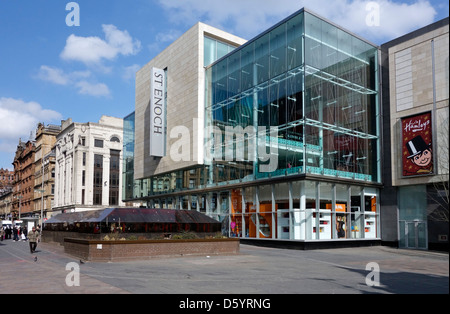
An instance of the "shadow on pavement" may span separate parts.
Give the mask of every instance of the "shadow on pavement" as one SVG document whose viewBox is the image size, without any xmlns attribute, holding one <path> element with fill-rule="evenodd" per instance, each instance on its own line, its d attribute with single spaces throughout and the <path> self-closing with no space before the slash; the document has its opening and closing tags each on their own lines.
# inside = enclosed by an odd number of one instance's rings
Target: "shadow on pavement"
<svg viewBox="0 0 450 314">
<path fill-rule="evenodd" d="M 379 274 L 379 286 L 374 285 L 370 287 L 376 291 L 372 293 L 404 294 L 449 294 L 449 278 L 445 276 L 431 275 L 409 272 L 381 272 Z M 372 284 L 376 281 L 376 277 L 368 271 L 338 267 L 346 270 L 360 274 L 363 278 L 367 278 L 367 281 Z M 366 291 L 365 293 L 371 293 Z"/>
</svg>

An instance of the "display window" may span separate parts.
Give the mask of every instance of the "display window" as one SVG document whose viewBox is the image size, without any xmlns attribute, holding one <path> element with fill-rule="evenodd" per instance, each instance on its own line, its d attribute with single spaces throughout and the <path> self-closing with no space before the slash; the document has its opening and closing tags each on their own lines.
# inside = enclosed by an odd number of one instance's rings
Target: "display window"
<svg viewBox="0 0 450 314">
<path fill-rule="evenodd" d="M 378 190 L 374 188 L 365 188 L 353 185 L 347 185 L 304 180 L 292 182 L 280 183 L 255 187 L 240 188 L 203 194 L 186 195 L 178 199 L 180 203 L 172 206 L 183 206 L 183 200 L 189 200 L 196 204 L 191 204 L 190 210 L 203 211 L 211 217 L 222 222 L 222 234 L 232 237 L 289 240 L 302 240 L 306 241 L 321 240 L 372 239 L 379 237 L 379 221 Z M 153 199 L 154 206 L 170 206 L 172 202 L 171 198 Z"/>
</svg>

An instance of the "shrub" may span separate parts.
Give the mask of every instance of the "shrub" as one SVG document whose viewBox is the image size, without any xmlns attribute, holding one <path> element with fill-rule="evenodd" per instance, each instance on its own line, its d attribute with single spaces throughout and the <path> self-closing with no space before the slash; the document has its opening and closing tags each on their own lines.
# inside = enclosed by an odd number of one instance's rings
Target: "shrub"
<svg viewBox="0 0 450 314">
<path fill-rule="evenodd" d="M 172 239 L 197 239 L 199 238 L 195 232 L 187 231 L 183 231 L 181 232 L 176 234 L 172 236 Z"/>
</svg>

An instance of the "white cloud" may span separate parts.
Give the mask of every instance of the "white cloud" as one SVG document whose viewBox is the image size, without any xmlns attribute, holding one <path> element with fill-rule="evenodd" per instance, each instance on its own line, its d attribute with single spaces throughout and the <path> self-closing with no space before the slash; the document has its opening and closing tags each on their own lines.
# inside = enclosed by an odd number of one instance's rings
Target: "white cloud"
<svg viewBox="0 0 450 314">
<path fill-rule="evenodd" d="M 86 81 L 81 81 L 77 83 L 76 84 L 76 85 L 79 89 L 79 93 L 81 94 L 100 97 L 101 96 L 108 96 L 110 95 L 110 91 L 107 85 L 102 83 L 90 83 Z"/>
<path fill-rule="evenodd" d="M 171 1 L 159 0 L 160 5 L 167 10 L 168 18 L 174 23 L 184 23 L 192 26 L 198 20 L 228 31 L 239 36 L 249 39 L 263 31 L 301 8 L 305 7 L 339 25 L 370 40 L 386 41 L 402 35 L 433 22 L 436 12 L 429 1 L 421 0 L 410 1 L 378 0 L 374 1 L 364 0 L 272 0 L 227 0 L 225 6 L 222 0 L 211 0 L 207 1 L 193 0 L 177 0 Z M 366 24 L 366 17 L 370 12 L 366 10 L 366 5 L 372 1 L 380 5 L 380 26 L 370 26 Z"/>
<path fill-rule="evenodd" d="M 110 91 L 107 85 L 102 83 L 92 83 L 84 80 L 92 75 L 90 71 L 76 71 L 68 73 L 59 68 L 42 65 L 36 77 L 41 80 L 48 81 L 57 85 L 72 86 L 78 89 L 78 93 L 84 95 L 88 95 L 100 97 L 101 96 L 110 96 Z"/>
<path fill-rule="evenodd" d="M 123 73 L 122 77 L 125 81 L 132 80 L 134 81 L 136 72 L 141 68 L 141 66 L 137 64 L 132 64 L 134 65 L 128 66 L 123 68 Z"/>
<path fill-rule="evenodd" d="M 67 75 L 60 69 L 54 68 L 48 66 L 42 65 L 40 68 L 38 75 L 38 78 L 51 82 L 58 85 L 67 85 L 69 81 L 69 79 Z"/>
<path fill-rule="evenodd" d="M 23 141 L 29 140 L 30 132 L 34 132 L 37 126 L 38 122 L 42 122 L 46 123 L 55 122 L 61 119 L 61 114 L 53 110 L 43 108 L 39 103 L 33 102 L 27 102 L 19 99 L 0 97 L 0 151 L 9 152 L 14 152 L 20 137 Z"/>
<path fill-rule="evenodd" d="M 116 26 L 112 25 L 101 25 L 105 36 L 106 41 L 98 37 L 81 37 L 73 34 L 68 37 L 64 48 L 60 55 L 62 59 L 67 60 L 79 61 L 88 65 L 97 64 L 104 60 L 112 60 L 120 54 L 125 56 L 137 54 L 141 50 L 141 45 L 140 41 L 132 38 L 126 30 L 124 31 L 118 30 Z"/>
<path fill-rule="evenodd" d="M 346 28 L 351 31 L 368 39 L 376 43 L 380 44 L 408 33 L 433 22 L 437 12 L 429 2 L 421 0 L 413 1 L 408 1 L 378 0 L 374 1 L 364 0 L 357 0 L 347 1 L 343 0 L 331 1 L 326 6 L 324 0 L 309 2 L 311 10 L 312 10 L 324 16 L 333 22 Z M 379 9 L 379 25 L 368 25 L 366 20 L 369 14 L 376 14 L 375 7 L 370 8 L 370 4 L 376 4 Z"/>
<path fill-rule="evenodd" d="M 59 85 L 66 85 L 73 84 L 73 82 L 81 78 L 86 78 L 92 75 L 90 71 L 75 71 L 70 73 L 66 73 L 61 69 L 54 67 L 43 65 L 42 64 L 36 77 L 42 80 L 47 81 Z"/>
</svg>

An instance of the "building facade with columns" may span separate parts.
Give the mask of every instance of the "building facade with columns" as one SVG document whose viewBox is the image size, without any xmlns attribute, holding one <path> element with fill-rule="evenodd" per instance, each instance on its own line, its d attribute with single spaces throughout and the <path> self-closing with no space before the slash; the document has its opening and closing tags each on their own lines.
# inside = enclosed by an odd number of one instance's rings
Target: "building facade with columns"
<svg viewBox="0 0 450 314">
<path fill-rule="evenodd" d="M 62 121 L 61 131 L 57 137 L 55 148 L 55 186 L 54 205 L 52 215 L 63 212 L 72 211 L 80 211 L 104 208 L 110 206 L 122 206 L 122 165 L 123 131 L 123 119 L 103 115 L 98 122 L 78 123 L 74 122 L 70 119 Z"/>
</svg>

